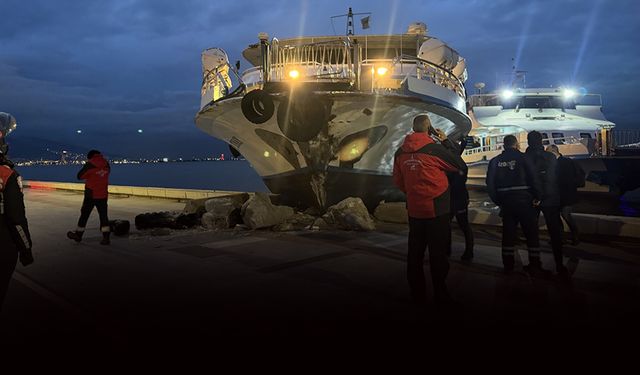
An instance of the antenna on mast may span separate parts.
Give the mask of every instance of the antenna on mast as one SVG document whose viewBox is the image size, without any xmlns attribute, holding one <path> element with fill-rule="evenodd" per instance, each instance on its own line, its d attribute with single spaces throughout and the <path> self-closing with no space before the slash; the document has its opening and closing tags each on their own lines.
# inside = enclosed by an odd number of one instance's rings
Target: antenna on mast
<svg viewBox="0 0 640 375">
<path fill-rule="evenodd" d="M 332 26 L 333 28 L 333 19 L 338 18 L 347 17 L 346 31 L 346 35 L 349 36 L 354 35 L 355 29 L 353 20 L 355 15 L 367 15 L 367 17 L 361 19 L 362 29 L 368 29 L 369 25 L 371 12 L 357 13 L 353 13 L 352 9 L 350 6 L 347 14 L 340 15 L 329 17 L 331 18 Z M 334 28 L 334 34 L 335 32 L 335 26 Z"/>
</svg>

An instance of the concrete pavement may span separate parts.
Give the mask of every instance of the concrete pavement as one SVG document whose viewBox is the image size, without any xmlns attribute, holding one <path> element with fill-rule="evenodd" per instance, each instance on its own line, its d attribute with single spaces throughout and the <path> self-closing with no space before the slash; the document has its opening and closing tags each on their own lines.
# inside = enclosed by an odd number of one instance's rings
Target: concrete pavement
<svg viewBox="0 0 640 375">
<path fill-rule="evenodd" d="M 640 241 L 626 238 L 613 239 L 587 238 L 579 247 L 566 247 L 566 262 L 573 272 L 573 284 L 567 285 L 552 278 L 533 279 L 521 271 L 508 277 L 501 273 L 498 227 L 475 226 L 476 256 L 471 264 L 458 262 L 464 243 L 455 229 L 452 266 L 448 282 L 452 295 L 461 305 L 449 311 L 415 311 L 409 302 L 405 278 L 406 226 L 379 224 L 379 231 L 366 233 L 327 231 L 276 232 L 235 230 L 213 232 L 203 230 L 134 232 L 126 238 L 113 237 L 112 246 L 100 246 L 97 213 L 92 214 L 83 243 L 77 244 L 66 239 L 65 232 L 74 228 L 83 195 L 74 192 L 26 190 L 26 197 L 36 263 L 26 268 L 18 266 L 0 317 L 0 334 L 4 342 L 59 343 L 61 339 L 74 343 L 93 343 L 119 347 L 138 344 L 171 345 L 188 341 L 211 342 L 223 339 L 269 337 L 405 336 L 426 325 L 441 330 L 458 329 L 522 327 L 591 329 L 623 326 L 634 330 L 640 307 Z M 110 201 L 110 218 L 133 220 L 138 213 L 181 209 L 185 204 L 169 200 L 114 196 Z M 550 249 L 546 247 L 542 256 L 546 268 L 554 269 Z M 527 262 L 526 251 L 518 251 L 519 264 Z M 433 323 L 445 320 L 452 324 Z"/>
</svg>

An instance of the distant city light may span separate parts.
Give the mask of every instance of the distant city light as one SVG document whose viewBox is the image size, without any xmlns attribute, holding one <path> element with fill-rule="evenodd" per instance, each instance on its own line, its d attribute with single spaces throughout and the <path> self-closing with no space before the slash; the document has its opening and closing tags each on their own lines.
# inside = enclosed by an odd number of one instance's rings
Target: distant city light
<svg viewBox="0 0 640 375">
<path fill-rule="evenodd" d="M 170 160 L 166 157 L 165 157 L 163 158 L 162 159 L 163 162 L 167 162 Z"/>
<path fill-rule="evenodd" d="M 505 99 L 510 99 L 514 94 L 512 90 L 503 90 L 501 96 Z"/>
</svg>

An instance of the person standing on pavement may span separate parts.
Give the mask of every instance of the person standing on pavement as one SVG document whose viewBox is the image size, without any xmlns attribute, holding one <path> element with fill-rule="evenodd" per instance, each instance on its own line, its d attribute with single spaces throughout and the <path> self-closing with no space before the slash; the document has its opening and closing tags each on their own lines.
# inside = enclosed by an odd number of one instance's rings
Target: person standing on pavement
<svg viewBox="0 0 640 375">
<path fill-rule="evenodd" d="M 465 238 L 465 249 L 461 259 L 463 261 L 471 261 L 473 257 L 474 238 L 472 229 L 468 217 L 469 195 L 466 185 L 467 179 L 467 169 L 455 172 L 451 172 L 447 174 L 450 187 L 451 203 L 451 220 L 455 219 Z M 448 255 L 451 256 L 452 244 L 452 238 L 450 235 L 448 243 Z M 466 149 L 466 140 L 463 140 L 460 145 L 460 154 Z"/>
<path fill-rule="evenodd" d="M 395 185 L 406 194 L 409 224 L 407 275 L 412 300 L 419 306 L 425 306 L 427 302 L 425 279 L 423 266 L 425 253 L 428 246 L 435 301 L 439 304 L 447 304 L 452 302 L 446 286 L 446 279 L 449 268 L 447 253 L 447 240 L 450 235 L 450 193 L 446 173 L 461 170 L 466 171 L 466 166 L 455 146 L 441 130 L 432 128 L 428 115 L 418 115 L 413 122 L 413 133 L 406 136 L 402 145 L 395 154 L 393 176 Z M 431 137 L 430 132 L 436 140 Z"/>
<path fill-rule="evenodd" d="M 584 178 L 585 174 L 582 168 L 573 160 L 563 156 L 556 145 L 551 145 L 546 148 L 546 151 L 551 152 L 557 159 L 557 179 L 559 188 L 561 212 L 561 216 L 569 227 L 571 235 L 571 242 L 574 246 L 579 244 L 579 233 L 577 225 L 572 215 L 572 206 L 578 202 L 577 191 L 578 187 L 582 187 L 585 183 Z"/>
<path fill-rule="evenodd" d="M 515 264 L 515 246 L 518 224 L 522 227 L 526 240 L 529 259 L 528 271 L 533 273 L 542 271 L 539 239 L 538 216 L 536 206 L 540 204 L 541 188 L 533 164 L 519 149 L 518 139 L 512 135 L 506 135 L 503 141 L 504 151 L 490 161 L 486 178 L 486 185 L 490 199 L 500 207 L 503 225 L 502 232 L 502 259 L 505 273 L 509 274 L 513 272 Z"/>
<path fill-rule="evenodd" d="M 7 158 L 8 146 L 5 141 L 5 136 L 15 128 L 15 119 L 10 114 L 0 113 L 0 311 L 7 292 L 18 258 L 23 266 L 28 266 L 34 262 L 32 254 L 32 243 L 25 211 L 24 198 L 22 190 L 22 179 L 15 169 L 13 163 Z"/>
<path fill-rule="evenodd" d="M 567 269 L 563 263 L 563 226 L 560 211 L 561 202 L 557 177 L 557 161 L 555 156 L 551 153 L 545 151 L 542 141 L 542 134 L 536 131 L 532 131 L 527 134 L 528 147 L 525 153 L 527 157 L 533 162 L 542 189 L 541 202 L 538 208 L 544 216 L 546 225 L 550 236 L 552 249 L 558 275 L 563 278 L 568 278 L 569 274 Z"/>
<path fill-rule="evenodd" d="M 90 150 L 87 156 L 87 161 L 77 175 L 78 180 L 85 180 L 85 190 L 83 203 L 81 209 L 81 214 L 75 231 L 68 231 L 67 237 L 77 242 L 81 242 L 90 214 L 95 206 L 99 214 L 101 231 L 103 237 L 100 244 L 105 245 L 110 245 L 110 227 L 108 217 L 108 187 L 110 170 L 110 166 L 108 162 L 100 152 L 96 150 Z"/>
</svg>

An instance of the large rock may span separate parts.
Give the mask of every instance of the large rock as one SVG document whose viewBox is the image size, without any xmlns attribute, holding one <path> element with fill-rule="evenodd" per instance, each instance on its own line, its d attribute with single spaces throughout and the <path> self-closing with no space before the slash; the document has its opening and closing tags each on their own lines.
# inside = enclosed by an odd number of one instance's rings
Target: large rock
<svg viewBox="0 0 640 375">
<path fill-rule="evenodd" d="M 401 223 L 405 224 L 408 223 L 408 215 L 406 206 L 406 202 L 389 202 L 381 201 L 374 211 L 374 217 L 379 220 L 383 222 L 397 223 Z"/>
<path fill-rule="evenodd" d="M 274 226 L 282 223 L 295 214 L 293 208 L 285 206 L 277 206 L 272 204 L 268 194 L 264 193 L 257 193 L 242 205 L 241 213 L 244 224 L 253 229 L 265 228 Z"/>
<path fill-rule="evenodd" d="M 306 229 L 310 227 L 316 220 L 321 221 L 323 220 L 321 218 L 317 218 L 313 216 L 298 212 L 293 215 L 280 224 L 276 225 L 272 229 L 275 231 L 293 231 Z"/>
<path fill-rule="evenodd" d="M 194 199 L 187 201 L 183 210 L 184 215 L 185 214 L 195 214 L 199 216 L 197 217 L 201 217 L 206 211 L 205 206 L 206 201 L 207 201 L 211 198 L 202 198 L 200 199 Z"/>
<path fill-rule="evenodd" d="M 327 212 L 322 218 L 330 225 L 334 225 L 340 229 L 368 231 L 375 230 L 375 225 L 366 207 L 360 198 L 350 197 L 328 208 Z"/>
<path fill-rule="evenodd" d="M 238 224 L 242 224 L 243 222 L 241 214 L 241 209 L 243 205 L 249 198 L 249 194 L 244 193 L 235 195 L 222 197 L 212 198 L 206 201 L 205 206 L 206 212 L 203 216 L 203 225 L 210 229 L 222 229 L 233 228 Z"/>
</svg>

